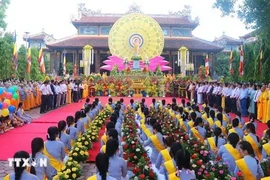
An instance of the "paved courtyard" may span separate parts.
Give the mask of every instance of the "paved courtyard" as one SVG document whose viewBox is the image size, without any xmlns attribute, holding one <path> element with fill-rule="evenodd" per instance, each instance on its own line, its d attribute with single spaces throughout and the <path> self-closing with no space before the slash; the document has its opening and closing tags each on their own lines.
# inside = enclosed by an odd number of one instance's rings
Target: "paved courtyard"
<svg viewBox="0 0 270 180">
<path fill-rule="evenodd" d="M 96 169 L 95 164 L 91 163 L 86 163 L 82 165 L 82 177 L 79 178 L 79 180 L 84 180 L 96 173 Z M 11 167 L 9 167 L 8 161 L 0 161 L 0 180 L 4 178 L 5 176 L 13 171 L 13 168 Z M 41 116 L 43 116 L 39 114 L 40 110 L 39 108 L 36 108 L 26 112 L 33 117 L 35 119 Z"/>
</svg>

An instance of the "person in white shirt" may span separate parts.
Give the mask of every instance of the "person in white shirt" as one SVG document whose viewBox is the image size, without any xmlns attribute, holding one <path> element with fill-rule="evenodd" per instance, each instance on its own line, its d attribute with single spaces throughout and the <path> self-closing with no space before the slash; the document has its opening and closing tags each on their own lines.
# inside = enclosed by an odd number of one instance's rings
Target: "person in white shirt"
<svg viewBox="0 0 270 180">
<path fill-rule="evenodd" d="M 78 93 L 79 87 L 79 83 L 75 83 L 73 87 L 73 102 L 78 102 Z"/>
<path fill-rule="evenodd" d="M 78 91 L 79 95 L 79 99 L 82 99 L 83 93 L 84 88 L 83 87 L 82 82 L 80 82 L 79 87 L 79 93 Z"/>
<path fill-rule="evenodd" d="M 232 85 L 231 93 L 230 98 L 231 106 L 231 110 L 234 114 L 237 110 L 236 107 L 236 97 L 235 99 L 236 86 L 234 85 Z"/>
<path fill-rule="evenodd" d="M 199 86 L 197 90 L 197 103 L 201 105 L 203 102 L 203 85 L 201 84 L 199 84 Z"/>
<path fill-rule="evenodd" d="M 258 108 L 257 107 L 257 103 L 262 92 L 261 91 L 262 86 L 260 84 L 259 86 L 258 84 L 257 89 L 255 93 L 253 101 L 254 101 L 255 105 L 255 117 L 257 117 L 257 112 Z"/>
<path fill-rule="evenodd" d="M 41 101 L 40 114 L 45 113 L 47 109 L 46 109 L 48 102 L 48 97 L 49 93 L 48 89 L 49 85 L 48 87 L 48 81 L 46 81 L 41 85 L 40 90 L 42 95 L 41 97 Z"/>
</svg>

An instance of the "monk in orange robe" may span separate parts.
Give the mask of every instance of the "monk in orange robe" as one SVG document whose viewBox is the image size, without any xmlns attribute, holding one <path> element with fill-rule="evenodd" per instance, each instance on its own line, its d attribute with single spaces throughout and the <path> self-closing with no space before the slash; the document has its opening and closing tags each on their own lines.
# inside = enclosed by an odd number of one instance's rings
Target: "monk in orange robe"
<svg viewBox="0 0 270 180">
<path fill-rule="evenodd" d="M 263 122 L 264 122 L 266 118 L 267 108 L 267 95 L 266 86 L 262 86 L 261 91 L 262 92 L 260 96 L 259 95 L 258 105 L 257 103 L 258 111 L 258 116 L 257 118 Z"/>
</svg>

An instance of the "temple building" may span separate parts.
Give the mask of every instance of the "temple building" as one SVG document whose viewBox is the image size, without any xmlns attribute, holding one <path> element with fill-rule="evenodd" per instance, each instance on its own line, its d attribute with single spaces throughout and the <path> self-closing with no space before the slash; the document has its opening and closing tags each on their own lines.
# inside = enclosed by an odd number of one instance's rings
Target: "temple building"
<svg viewBox="0 0 270 180">
<path fill-rule="evenodd" d="M 236 39 L 228 36 L 223 33 L 224 34 L 220 37 L 215 39 L 214 42 L 215 43 L 225 48 L 223 50 L 222 52 L 228 53 L 235 50 L 239 50 L 239 46 L 242 45 L 243 45 L 243 41 L 240 39 Z"/>
<path fill-rule="evenodd" d="M 93 47 L 94 51 L 94 63 L 90 67 L 90 72 L 101 73 L 105 71 L 99 68 L 103 65 L 103 61 L 108 59 L 108 56 L 111 56 L 108 45 L 108 36 L 111 28 L 115 22 L 125 14 L 106 14 L 84 9 L 86 8 L 79 8 L 79 14 L 78 18 L 72 20 L 73 27 L 77 29 L 77 34 L 69 37 L 53 41 L 47 42 L 46 45 L 51 51 L 51 58 L 54 62 L 54 67 L 56 71 L 60 71 L 63 60 L 63 52 L 66 51 L 66 61 L 75 64 L 76 62 L 76 67 L 80 67 L 80 60 L 82 60 L 82 50 L 85 45 L 89 45 Z M 212 63 L 215 59 L 215 54 L 223 50 L 223 46 L 217 44 L 212 42 L 201 39 L 192 35 L 192 31 L 200 24 L 197 20 L 191 20 L 191 18 L 182 14 L 170 13 L 167 15 L 157 15 L 151 14 L 149 15 L 157 21 L 162 28 L 165 40 L 163 52 L 161 56 L 165 57 L 166 60 L 170 62 L 169 66 L 173 68 L 171 72 L 176 74 L 180 73 L 180 68 L 177 63 L 179 47 L 186 47 L 189 51 L 189 56 L 188 63 L 193 64 L 193 67 L 188 74 L 197 73 L 200 66 L 205 64 L 205 56 L 209 54 L 210 66 L 210 72 Z M 80 68 L 76 71 L 83 74 L 83 68 Z"/>
<path fill-rule="evenodd" d="M 42 48 L 44 53 L 44 58 L 50 60 L 51 58 L 51 56 L 50 56 L 52 52 L 47 48 L 46 43 L 47 42 L 51 41 L 55 41 L 55 38 L 51 35 L 47 34 L 43 29 L 42 32 L 33 34 L 31 34 L 28 32 L 25 33 L 23 37 L 23 39 L 25 43 L 25 47 L 38 48 L 38 49 Z M 49 74 L 53 73 L 55 70 L 54 66 L 54 62 L 52 60 L 50 63 L 49 69 L 46 69 L 46 73 Z"/>
</svg>

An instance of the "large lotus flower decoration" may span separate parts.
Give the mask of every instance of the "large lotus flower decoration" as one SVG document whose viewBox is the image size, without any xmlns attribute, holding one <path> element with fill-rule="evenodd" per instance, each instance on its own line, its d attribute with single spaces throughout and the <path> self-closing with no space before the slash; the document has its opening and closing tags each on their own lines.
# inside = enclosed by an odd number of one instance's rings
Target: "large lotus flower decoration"
<svg viewBox="0 0 270 180">
<path fill-rule="evenodd" d="M 130 61 L 126 64 L 125 65 L 125 60 L 122 59 L 117 56 L 110 56 L 108 60 L 106 60 L 102 63 L 106 64 L 100 68 L 104 70 L 112 71 L 113 68 L 116 64 L 117 66 L 119 71 L 123 71 L 126 67 L 126 65 L 131 68 L 132 70 L 133 65 L 133 61 Z M 162 72 L 163 71 L 168 71 L 172 69 L 171 67 L 167 66 L 169 63 L 168 61 L 164 60 L 164 57 L 160 56 L 156 56 L 148 61 L 148 67 L 149 71 L 155 72 L 158 66 L 160 66 Z M 144 61 L 140 61 L 140 66 L 141 70 L 145 67 L 145 63 Z"/>
</svg>

